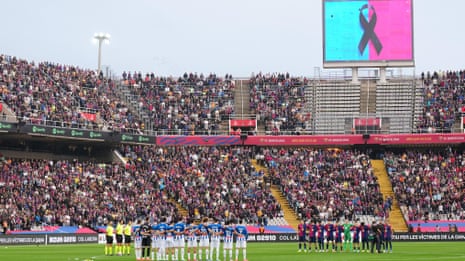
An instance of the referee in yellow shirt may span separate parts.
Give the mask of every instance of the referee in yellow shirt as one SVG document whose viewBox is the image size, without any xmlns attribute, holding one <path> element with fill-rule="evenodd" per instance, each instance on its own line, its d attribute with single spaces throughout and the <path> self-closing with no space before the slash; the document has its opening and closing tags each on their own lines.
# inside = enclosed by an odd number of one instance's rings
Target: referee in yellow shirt
<svg viewBox="0 0 465 261">
<path fill-rule="evenodd" d="M 124 230 L 124 239 L 123 254 L 124 255 L 125 251 L 128 256 L 130 255 L 130 254 L 132 229 L 132 222 L 130 221 L 125 225 Z"/>
<path fill-rule="evenodd" d="M 113 222 L 111 221 L 109 221 L 106 228 L 106 240 L 105 251 L 105 255 L 113 255 L 113 237 L 114 233 Z"/>
<path fill-rule="evenodd" d="M 116 252 L 118 256 L 120 256 L 122 255 L 123 239 L 123 231 L 124 227 L 123 222 L 124 221 L 120 220 L 117 225 L 116 228 L 116 241 L 117 243 L 115 252 Z"/>
</svg>

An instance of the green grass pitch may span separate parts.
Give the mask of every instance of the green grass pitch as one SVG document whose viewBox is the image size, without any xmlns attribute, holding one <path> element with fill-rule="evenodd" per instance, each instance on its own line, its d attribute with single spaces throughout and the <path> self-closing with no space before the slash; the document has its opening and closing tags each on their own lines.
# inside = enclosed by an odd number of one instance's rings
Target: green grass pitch
<svg viewBox="0 0 465 261">
<path fill-rule="evenodd" d="M 342 253 L 302 253 L 297 253 L 297 243 L 248 243 L 247 256 L 249 261 L 294 261 L 323 260 L 327 261 L 374 260 L 438 260 L 465 260 L 465 242 L 394 242 L 393 247 L 393 253 L 380 254 L 360 253 L 352 253 L 348 252 Z M 104 256 L 104 246 L 95 244 L 87 244 L 85 245 L 67 245 L 13 246 L 0 246 L 0 261 L 20 261 L 24 260 L 47 261 L 58 261 L 113 260 L 121 261 L 130 260 L 135 260 L 135 256 Z"/>
</svg>

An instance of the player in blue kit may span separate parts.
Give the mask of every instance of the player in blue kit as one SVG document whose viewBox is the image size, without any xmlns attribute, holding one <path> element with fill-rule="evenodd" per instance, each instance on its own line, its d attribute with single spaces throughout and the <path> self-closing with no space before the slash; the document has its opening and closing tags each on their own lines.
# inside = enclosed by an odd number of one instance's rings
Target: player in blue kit
<svg viewBox="0 0 465 261">
<path fill-rule="evenodd" d="M 304 252 L 307 252 L 306 237 L 307 229 L 307 225 L 306 223 L 302 218 L 300 222 L 298 225 L 298 242 L 299 240 L 298 247 L 298 252 L 301 252 L 302 250 L 302 244 L 304 248 Z"/>
<path fill-rule="evenodd" d="M 353 235 L 353 252 L 360 252 L 360 239 L 361 229 L 359 224 L 357 223 L 352 227 Z"/>
<path fill-rule="evenodd" d="M 312 244 L 314 247 L 316 252 L 317 250 L 316 240 L 317 230 L 318 230 L 317 225 L 316 225 L 314 220 L 312 220 L 310 224 L 307 228 L 308 232 L 308 234 L 309 240 L 308 238 L 309 244 L 309 252 L 313 251 L 312 250 Z"/>
<path fill-rule="evenodd" d="M 227 255 L 229 252 L 229 260 L 232 261 L 233 259 L 233 239 L 235 231 L 233 227 L 231 225 L 229 221 L 228 224 L 227 222 L 223 228 L 222 228 L 224 244 L 223 242 L 223 253 L 224 261 L 227 261 Z"/>
<path fill-rule="evenodd" d="M 362 247 L 361 252 L 365 252 L 365 250 L 368 252 L 370 248 L 369 245 L 369 235 L 370 229 L 368 225 L 367 225 L 363 222 L 362 221 L 360 227 L 361 233 L 361 237 Z"/>
<path fill-rule="evenodd" d="M 384 248 L 385 246 L 384 252 L 387 253 L 387 252 L 392 253 L 392 238 L 393 230 L 391 224 L 387 221 L 389 220 L 385 220 L 384 229 Z"/>
<path fill-rule="evenodd" d="M 197 246 L 198 248 L 197 239 L 197 231 L 198 227 L 192 224 L 189 224 L 185 230 L 186 235 L 187 239 L 187 261 L 192 261 L 190 260 L 196 261 L 197 259 Z M 192 258 L 194 259 L 191 259 L 191 253 L 192 254 Z"/>
<path fill-rule="evenodd" d="M 167 243 L 167 231 L 170 230 L 170 226 L 166 223 L 166 218 L 163 218 L 161 223 L 159 223 L 157 227 L 157 232 L 159 237 L 158 246 L 159 244 L 158 249 L 157 260 L 168 260 L 167 251 L 168 244 Z M 159 256 L 160 259 L 158 259 Z"/>
<path fill-rule="evenodd" d="M 202 223 L 198 225 L 197 233 L 199 237 L 199 245 L 198 254 L 199 260 L 203 260 L 202 259 L 203 250 L 205 250 L 205 260 L 208 260 L 209 256 L 209 237 L 208 222 L 208 218 L 204 218 Z"/>
<path fill-rule="evenodd" d="M 236 259 L 234 260 L 238 261 L 239 259 L 239 250 L 242 249 L 243 255 L 243 261 L 247 261 L 246 251 L 248 234 L 246 226 L 242 224 L 240 224 L 235 227 L 236 243 Z"/>
<path fill-rule="evenodd" d="M 210 237 L 211 242 L 210 243 L 210 259 L 208 260 L 214 260 L 213 257 L 214 251 L 216 254 L 216 260 L 219 261 L 220 247 L 220 239 L 222 232 L 222 225 L 217 221 L 219 220 L 214 220 L 216 221 L 208 226 Z"/>
<path fill-rule="evenodd" d="M 151 227 L 152 227 L 152 231 L 151 250 L 151 259 L 154 260 L 155 260 L 155 255 L 157 256 L 157 260 L 160 260 L 160 244 L 161 237 L 158 230 L 158 224 L 154 223 L 153 223 Z"/>
<path fill-rule="evenodd" d="M 185 224 L 182 220 L 173 225 L 174 239 L 174 260 L 179 260 L 184 261 L 185 239 L 184 232 L 185 234 L 185 229 L 186 225 Z M 180 255 L 179 257 L 179 253 L 180 251 Z"/>
<path fill-rule="evenodd" d="M 342 240 L 342 236 L 344 232 L 344 228 L 341 224 L 337 224 L 336 222 L 335 231 L 335 247 L 336 253 L 338 250 L 338 246 L 341 253 L 343 250 Z"/>
<path fill-rule="evenodd" d="M 325 225 L 326 237 L 326 252 L 330 251 L 329 250 L 329 245 L 331 242 L 331 248 L 334 253 L 335 249 L 334 237 L 335 229 L 335 225 L 330 221 Z"/>
<path fill-rule="evenodd" d="M 173 230 L 174 225 L 174 221 L 172 221 L 167 228 L 165 232 L 166 237 L 165 238 L 166 255 L 167 254 L 166 260 L 169 260 L 170 255 L 171 256 L 171 260 L 175 260 L 174 255 L 174 228 Z"/>
<path fill-rule="evenodd" d="M 140 221 L 136 221 L 138 225 L 133 227 L 134 242 L 134 246 L 135 252 L 136 260 L 140 260 L 141 259 L 142 251 L 142 237 L 140 229 Z"/>
<path fill-rule="evenodd" d="M 317 225 L 317 239 L 319 252 L 324 252 L 324 243 L 325 231 L 325 227 L 320 220 L 319 222 L 318 220 Z"/>
</svg>

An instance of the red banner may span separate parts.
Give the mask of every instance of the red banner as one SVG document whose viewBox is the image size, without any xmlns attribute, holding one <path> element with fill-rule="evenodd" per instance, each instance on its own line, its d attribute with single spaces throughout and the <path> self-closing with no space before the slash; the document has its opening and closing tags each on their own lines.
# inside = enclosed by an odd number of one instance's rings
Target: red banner
<svg viewBox="0 0 465 261">
<path fill-rule="evenodd" d="M 445 134 L 436 133 L 432 134 L 395 134 L 387 135 L 371 134 L 368 144 L 394 145 L 411 144 L 446 144 L 461 143 L 465 143 L 465 134 L 461 133 L 449 133 Z"/>
<path fill-rule="evenodd" d="M 354 121 L 354 127 L 371 126 L 381 126 L 381 119 L 379 118 L 355 118 Z"/>
<path fill-rule="evenodd" d="M 284 146 L 307 145 L 345 145 L 364 144 L 363 135 L 317 135 L 313 136 L 309 135 L 303 136 L 248 136 L 244 143 L 246 145 L 276 146 Z"/>
<path fill-rule="evenodd" d="M 363 135 L 359 134 L 351 135 L 306 135 L 284 136 L 249 136 L 242 142 L 238 136 L 157 136 L 157 144 L 166 146 L 181 145 L 234 145 L 238 145 L 242 144 L 246 145 L 271 146 L 343 146 L 369 144 L 388 145 L 403 145 L 408 144 L 412 145 L 419 144 L 448 144 L 465 143 L 465 134 L 461 133 L 450 133 L 446 134 L 390 134 L 385 135 L 381 134 L 375 134 Z"/>
<path fill-rule="evenodd" d="M 96 114 L 92 113 L 87 113 L 81 112 L 80 114 L 82 118 L 86 119 L 86 120 L 94 122 L 96 119 Z"/>
<path fill-rule="evenodd" d="M 256 125 L 256 120 L 244 119 L 236 119 L 234 120 L 230 120 L 230 125 L 232 128 L 241 127 L 255 127 Z"/>
</svg>

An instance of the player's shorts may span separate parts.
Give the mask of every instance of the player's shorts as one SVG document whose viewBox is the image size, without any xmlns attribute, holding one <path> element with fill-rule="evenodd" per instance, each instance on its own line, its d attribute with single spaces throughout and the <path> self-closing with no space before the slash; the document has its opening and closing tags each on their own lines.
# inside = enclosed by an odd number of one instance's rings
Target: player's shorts
<svg viewBox="0 0 465 261">
<path fill-rule="evenodd" d="M 207 238 L 200 238 L 199 243 L 199 247 L 209 247 L 209 239 Z"/>
<path fill-rule="evenodd" d="M 335 240 L 336 243 L 341 243 L 342 242 L 342 238 L 340 237 L 336 237 Z"/>
<path fill-rule="evenodd" d="M 355 243 L 359 243 L 360 241 L 360 237 L 358 236 L 354 236 L 353 239 L 354 244 Z"/>
<path fill-rule="evenodd" d="M 185 242 L 184 237 L 179 237 L 181 238 L 175 238 L 174 241 L 174 247 L 180 248 L 185 246 Z"/>
<path fill-rule="evenodd" d="M 219 248 L 220 246 L 220 238 L 218 237 L 214 238 L 211 238 L 210 247 L 215 248 Z"/>
<path fill-rule="evenodd" d="M 142 238 L 140 236 L 136 236 L 134 240 L 134 247 L 136 248 L 140 248 L 142 245 Z"/>
<path fill-rule="evenodd" d="M 129 235 L 125 235 L 124 238 L 124 243 L 126 244 L 130 244 L 131 242 L 131 236 Z"/>
<path fill-rule="evenodd" d="M 174 241 L 173 237 L 168 237 L 164 240 L 165 246 L 166 248 L 170 248 L 174 247 Z"/>
<path fill-rule="evenodd" d="M 233 239 L 231 238 L 225 238 L 223 245 L 223 248 L 226 249 L 232 249 L 233 247 Z"/>
<path fill-rule="evenodd" d="M 123 243 L 123 235 L 117 234 L 116 237 L 116 242 L 119 244 Z"/>
<path fill-rule="evenodd" d="M 197 239 L 188 239 L 187 242 L 187 247 L 190 248 L 197 248 L 198 244 L 197 243 Z"/>
<path fill-rule="evenodd" d="M 369 241 L 368 237 L 362 237 L 362 240 L 360 241 L 365 242 L 369 242 Z"/>
<path fill-rule="evenodd" d="M 344 241 L 347 242 L 352 241 L 352 239 L 351 234 L 347 234 L 347 236 L 345 233 L 344 237 Z"/>
<path fill-rule="evenodd" d="M 150 247 L 151 245 L 151 238 L 149 237 L 143 237 L 142 240 L 142 247 Z"/>
<path fill-rule="evenodd" d="M 236 242 L 236 248 L 246 248 L 247 245 L 247 241 L 244 239 L 237 239 Z"/>
<path fill-rule="evenodd" d="M 109 244 L 113 244 L 113 236 L 106 235 L 106 243 Z"/>
<path fill-rule="evenodd" d="M 310 237 L 309 240 L 310 243 L 316 243 L 316 238 L 314 237 Z"/>
<path fill-rule="evenodd" d="M 318 237 L 318 242 L 320 243 L 324 242 L 324 238 Z"/>
<path fill-rule="evenodd" d="M 334 241 L 334 236 L 328 236 L 327 239 L 327 241 L 332 241 L 330 242 Z"/>
<path fill-rule="evenodd" d="M 384 238 L 383 241 L 390 242 L 388 241 L 392 241 L 392 237 L 386 237 L 388 238 Z"/>
<path fill-rule="evenodd" d="M 160 247 L 160 243 L 162 240 L 158 237 L 152 237 L 151 247 L 154 248 L 158 248 Z"/>
<path fill-rule="evenodd" d="M 305 240 L 305 236 L 299 236 L 299 240 L 298 238 L 299 242 L 304 242 Z"/>
</svg>

